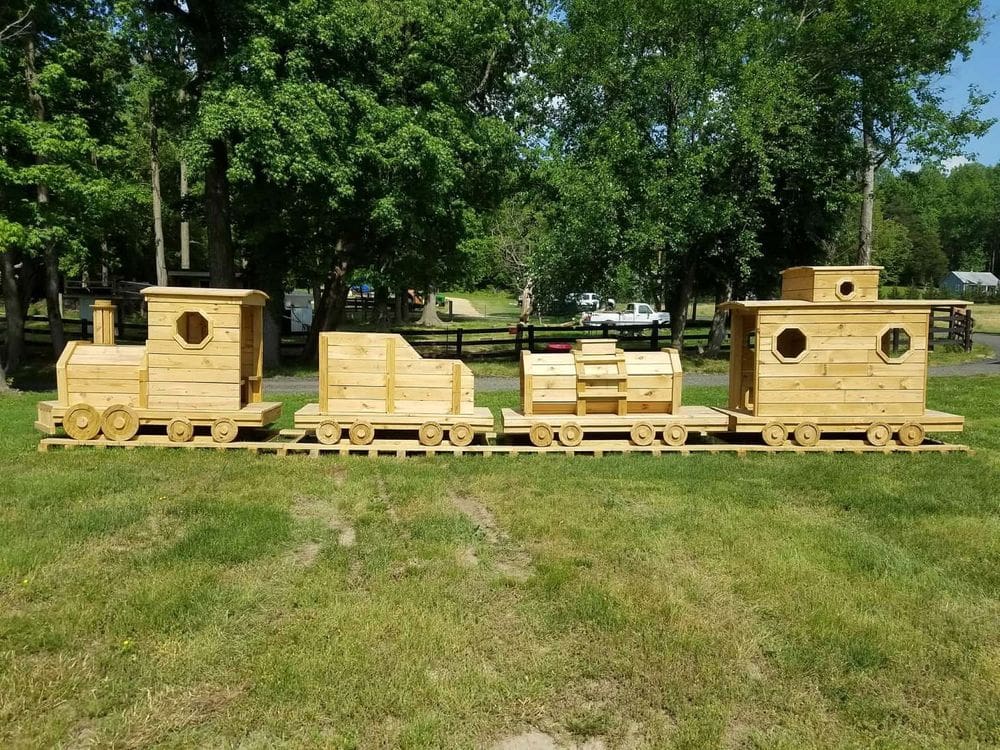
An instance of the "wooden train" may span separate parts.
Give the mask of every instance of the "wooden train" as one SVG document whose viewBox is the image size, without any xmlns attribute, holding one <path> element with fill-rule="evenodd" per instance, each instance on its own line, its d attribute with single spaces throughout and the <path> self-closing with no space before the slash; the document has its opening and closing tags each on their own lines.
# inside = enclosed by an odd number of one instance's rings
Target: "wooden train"
<svg viewBox="0 0 1000 750">
<path fill-rule="evenodd" d="M 490 409 L 474 406 L 474 377 L 462 361 L 423 358 L 397 334 L 331 332 L 320 335 L 319 400 L 298 410 L 294 418 L 296 440 L 323 446 L 411 445 L 427 452 L 486 444 L 544 451 L 555 445 L 570 452 L 595 446 L 639 450 L 655 445 L 678 450 L 715 437 L 730 446 L 809 449 L 836 440 L 838 445 L 912 449 L 923 446 L 928 432 L 961 432 L 964 417 L 926 409 L 928 337 L 933 306 L 967 307 L 964 301 L 878 300 L 879 266 L 807 267 L 784 270 L 780 300 L 734 302 L 727 305 L 732 320 L 728 402 L 726 408 L 682 405 L 683 373 L 678 351 L 624 352 L 614 339 L 581 339 L 570 352 L 521 354 L 521 409 L 503 409 L 498 436 Z M 58 360 L 58 400 L 39 403 L 36 428 L 52 436 L 63 430 L 71 442 L 93 444 L 228 445 L 249 428 L 266 428 L 280 417 L 281 403 L 262 401 L 262 308 L 268 298 L 260 291 L 152 287 L 143 291 L 149 308 L 149 337 L 145 346 L 117 346 L 114 341 L 114 310 L 108 303 L 95 303 L 94 343 L 71 342 Z"/>
</svg>

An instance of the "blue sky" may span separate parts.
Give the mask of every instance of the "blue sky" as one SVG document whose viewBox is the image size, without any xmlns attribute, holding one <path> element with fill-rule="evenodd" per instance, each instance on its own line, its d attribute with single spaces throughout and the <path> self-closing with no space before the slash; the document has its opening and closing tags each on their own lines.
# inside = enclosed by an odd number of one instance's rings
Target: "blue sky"
<svg viewBox="0 0 1000 750">
<path fill-rule="evenodd" d="M 995 92 L 994 99 L 985 107 L 984 116 L 1000 119 L 1000 68 L 1000 0 L 984 0 L 982 7 L 984 15 L 988 18 L 986 34 L 975 47 L 970 58 L 966 61 L 956 60 L 951 74 L 945 77 L 941 82 L 952 109 L 957 110 L 966 101 L 968 86 L 975 85 L 985 92 Z M 976 160 L 989 165 L 1000 163 L 1000 121 L 985 136 L 969 143 L 966 150 L 975 154 Z"/>
</svg>

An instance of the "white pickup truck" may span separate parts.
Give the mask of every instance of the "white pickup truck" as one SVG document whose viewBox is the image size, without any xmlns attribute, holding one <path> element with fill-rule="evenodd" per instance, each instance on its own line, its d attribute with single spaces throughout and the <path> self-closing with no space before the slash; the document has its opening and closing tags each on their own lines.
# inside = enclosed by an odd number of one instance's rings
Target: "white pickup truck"
<svg viewBox="0 0 1000 750">
<path fill-rule="evenodd" d="M 666 312 L 657 312 L 648 303 L 632 303 L 628 304 L 623 312 L 609 311 L 603 311 L 584 314 L 581 321 L 584 326 L 593 326 L 598 327 L 604 324 L 615 326 L 647 326 L 657 321 L 662 325 L 670 324 L 670 314 Z"/>
</svg>

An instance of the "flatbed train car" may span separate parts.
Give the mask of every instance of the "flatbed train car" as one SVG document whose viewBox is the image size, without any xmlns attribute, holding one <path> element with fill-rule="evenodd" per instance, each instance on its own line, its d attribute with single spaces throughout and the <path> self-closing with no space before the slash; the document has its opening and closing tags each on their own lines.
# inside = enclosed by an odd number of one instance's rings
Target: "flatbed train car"
<svg viewBox="0 0 1000 750">
<path fill-rule="evenodd" d="M 722 408 L 684 404 L 682 364 L 677 350 L 624 352 L 614 339 L 581 338 L 571 352 L 521 354 L 521 408 L 502 410 L 500 435 L 494 435 L 491 410 L 474 406 L 474 377 L 461 361 L 423 358 L 398 334 L 328 332 L 320 335 L 318 400 L 295 413 L 296 440 L 314 440 L 321 446 L 404 446 L 428 452 L 491 443 L 499 449 L 548 451 L 554 443 L 570 452 L 594 446 L 625 450 L 660 445 L 671 451 L 708 438 L 780 451 L 789 442 L 802 449 L 844 439 L 875 448 L 920 448 L 929 433 L 962 431 L 964 417 L 926 409 L 928 339 L 934 306 L 968 307 L 966 301 L 878 300 L 879 266 L 826 267 L 810 266 L 785 270 L 780 300 L 730 302 L 731 342 L 728 403 Z M 278 418 L 282 405 L 262 401 L 262 311 L 266 296 L 257 291 L 151 288 L 144 291 L 149 307 L 149 338 L 145 346 L 115 346 L 111 306 L 95 304 L 94 344 L 71 342 L 58 362 L 58 400 L 39 403 L 37 427 L 52 436 L 60 427 L 72 441 L 126 444 L 136 441 L 164 444 L 148 432 L 164 426 L 169 444 L 192 443 L 196 428 L 208 428 L 213 445 L 232 443 L 243 427 L 266 427 Z"/>
</svg>

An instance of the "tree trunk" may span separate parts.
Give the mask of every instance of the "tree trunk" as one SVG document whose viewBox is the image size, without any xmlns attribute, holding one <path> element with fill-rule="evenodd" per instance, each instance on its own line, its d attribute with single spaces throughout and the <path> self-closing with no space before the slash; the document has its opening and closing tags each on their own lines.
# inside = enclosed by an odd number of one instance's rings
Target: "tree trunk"
<svg viewBox="0 0 1000 750">
<path fill-rule="evenodd" d="M 7 372 L 12 372 L 17 369 L 22 359 L 24 347 L 25 317 L 18 284 L 14 260 L 11 251 L 0 252 L 0 281 L 2 281 L 6 320 L 6 346 L 5 367 Z"/>
<path fill-rule="evenodd" d="M 732 300 L 733 284 L 732 280 L 726 280 L 723 290 L 716 293 L 716 303 L 714 315 L 712 320 L 706 354 L 710 357 L 716 357 L 720 355 L 726 334 L 726 324 L 729 316 L 727 311 L 720 309 L 721 305 Z"/>
<path fill-rule="evenodd" d="M 408 305 L 408 293 L 405 288 L 396 290 L 394 305 L 394 325 L 402 325 L 407 322 L 407 317 L 406 313 Z"/>
<path fill-rule="evenodd" d="M 863 125 L 863 142 L 866 161 L 862 175 L 861 190 L 862 196 L 858 253 L 857 261 L 859 265 L 871 265 L 871 260 L 873 237 L 873 219 L 875 192 L 876 157 L 874 145 L 873 130 L 873 125 L 870 119 L 866 119 Z"/>
<path fill-rule="evenodd" d="M 693 261 L 689 258 L 685 260 L 685 266 L 682 278 L 676 283 L 670 299 L 671 329 L 671 346 L 678 349 L 683 348 L 683 340 L 687 322 L 688 308 L 693 292 L 695 273 Z"/>
<path fill-rule="evenodd" d="M 180 225 L 180 264 L 182 270 L 189 270 L 191 266 L 190 257 L 190 231 L 189 222 L 182 218 Z M 183 217 L 184 206 L 184 202 L 189 192 L 187 174 L 187 168 L 185 160 L 181 159 L 179 164 L 180 172 L 180 195 Z"/>
<path fill-rule="evenodd" d="M 530 322 L 530 317 L 533 310 L 534 303 L 533 294 L 533 282 L 529 278 L 522 289 L 521 297 L 522 301 L 522 307 L 519 319 L 521 323 L 526 323 Z"/>
<path fill-rule="evenodd" d="M 214 287 L 236 287 L 234 258 L 229 213 L 228 154 L 225 142 L 217 139 L 210 144 L 211 153 L 205 174 L 205 197 L 206 223 L 209 263 L 210 285 Z"/>
<path fill-rule="evenodd" d="M 385 328 L 390 322 L 389 288 L 383 285 L 376 285 L 374 291 L 374 299 L 372 321 L 376 328 Z"/>
<path fill-rule="evenodd" d="M 46 243 L 44 254 L 44 262 L 46 275 L 45 282 L 45 293 L 47 314 L 53 351 L 56 357 L 60 356 L 66 343 L 62 316 L 60 306 L 60 280 L 58 258 L 53 243 Z"/>
<path fill-rule="evenodd" d="M 168 283 L 165 253 L 165 244 L 162 217 L 162 203 L 160 179 L 160 166 L 158 136 L 158 130 L 155 120 L 151 114 L 150 133 L 150 158 L 155 252 L 156 284 L 165 287 Z"/>
<path fill-rule="evenodd" d="M 442 322 L 438 315 L 436 305 L 436 288 L 432 286 L 426 290 L 424 304 L 422 310 L 421 316 L 417 323 L 419 326 L 438 327 L 442 327 Z"/>
<path fill-rule="evenodd" d="M 333 263 L 314 313 L 313 324 L 309 332 L 303 356 L 307 361 L 315 360 L 318 350 L 318 338 L 321 331 L 335 330 L 343 320 L 349 288 L 348 279 L 350 269 L 347 261 L 341 254 L 344 244 L 338 241 L 338 252 Z"/>
</svg>

